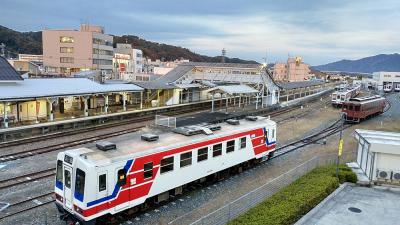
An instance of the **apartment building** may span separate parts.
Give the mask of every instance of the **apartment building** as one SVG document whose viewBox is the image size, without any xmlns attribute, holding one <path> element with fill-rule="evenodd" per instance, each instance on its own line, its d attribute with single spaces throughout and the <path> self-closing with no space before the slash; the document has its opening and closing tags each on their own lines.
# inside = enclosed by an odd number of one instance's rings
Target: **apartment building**
<svg viewBox="0 0 400 225">
<path fill-rule="evenodd" d="M 143 54 L 141 50 L 132 48 L 131 44 L 123 43 L 117 43 L 115 48 L 114 49 L 113 67 L 114 77 L 117 79 L 124 79 L 122 78 L 126 75 L 130 76 L 131 74 L 142 73 L 143 73 Z"/>
<path fill-rule="evenodd" d="M 103 27 L 99 26 L 84 24 L 81 25 L 79 30 L 45 30 L 42 32 L 43 50 L 43 63 L 46 73 L 53 74 L 61 74 L 66 76 L 70 76 L 77 72 L 91 70 L 98 70 L 105 75 L 111 75 L 113 67 L 113 36 L 105 34 Z"/>
<path fill-rule="evenodd" d="M 307 80 L 311 76 L 310 71 L 311 73 L 310 66 L 307 64 L 303 63 L 301 57 L 289 57 L 286 63 L 276 63 L 274 66 L 273 75 L 275 80 L 282 81 L 302 81 Z"/>
</svg>

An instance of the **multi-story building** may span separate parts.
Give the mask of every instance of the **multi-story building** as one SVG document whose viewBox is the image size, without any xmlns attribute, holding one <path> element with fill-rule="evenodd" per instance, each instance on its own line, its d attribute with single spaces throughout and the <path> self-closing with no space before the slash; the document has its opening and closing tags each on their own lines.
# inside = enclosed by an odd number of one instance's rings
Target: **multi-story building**
<svg viewBox="0 0 400 225">
<path fill-rule="evenodd" d="M 80 30 L 45 30 L 42 32 L 43 48 L 43 64 L 47 73 L 55 73 L 69 76 L 77 72 L 89 70 L 99 70 L 102 74 L 111 75 L 113 66 L 112 62 L 113 56 L 113 37 L 104 33 L 104 27 L 85 24 L 81 24 Z"/>
<path fill-rule="evenodd" d="M 117 42 L 116 48 L 114 48 L 113 71 L 115 76 L 114 77 L 118 79 L 128 76 L 138 73 L 143 73 L 143 64 L 142 62 L 143 58 L 143 54 L 141 50 L 139 49 L 133 49 L 131 45 L 132 44 L 118 43 Z"/>
<path fill-rule="evenodd" d="M 294 57 L 296 58 L 289 57 L 286 63 L 276 63 L 274 67 L 273 73 L 274 79 L 281 81 L 300 81 L 307 80 L 310 76 L 310 71 L 311 73 L 310 66 L 307 64 L 303 63 L 301 57 Z"/>
</svg>

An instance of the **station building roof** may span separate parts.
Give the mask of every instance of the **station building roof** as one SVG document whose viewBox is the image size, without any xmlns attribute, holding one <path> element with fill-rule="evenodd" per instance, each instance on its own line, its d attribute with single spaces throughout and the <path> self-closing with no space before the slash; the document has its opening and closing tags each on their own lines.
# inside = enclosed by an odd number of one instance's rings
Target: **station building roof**
<svg viewBox="0 0 400 225">
<path fill-rule="evenodd" d="M 42 98 L 47 97 L 70 96 L 97 94 L 117 92 L 133 92 L 142 91 L 143 89 L 133 84 L 100 84 L 85 78 L 46 78 L 44 79 L 26 79 L 21 82 L 15 83 L 0 83 L 0 101 L 24 100 L 29 99 Z"/>
<path fill-rule="evenodd" d="M 221 92 L 226 93 L 230 95 L 245 94 L 251 94 L 258 93 L 259 91 L 246 85 L 226 85 L 222 86 L 219 86 L 209 89 L 208 92 Z"/>
<path fill-rule="evenodd" d="M 392 132 L 381 131 L 371 130 L 357 129 L 355 130 L 356 136 L 360 137 L 366 141 L 371 144 L 376 144 L 380 146 L 387 145 L 391 145 L 400 146 L 400 133 Z M 380 147 L 378 148 L 372 148 L 371 151 L 378 152 L 385 152 L 389 150 L 387 147 Z M 400 150 L 393 152 L 388 152 L 386 153 L 396 154 L 400 154 Z"/>
<path fill-rule="evenodd" d="M 0 82 L 15 82 L 22 81 L 23 79 L 20 75 L 13 67 L 5 58 L 0 56 Z"/>
<path fill-rule="evenodd" d="M 298 81 L 296 82 L 277 82 L 277 83 L 281 88 L 289 90 L 299 88 L 301 88 L 315 86 L 319 85 L 324 84 L 324 81 Z"/>
</svg>

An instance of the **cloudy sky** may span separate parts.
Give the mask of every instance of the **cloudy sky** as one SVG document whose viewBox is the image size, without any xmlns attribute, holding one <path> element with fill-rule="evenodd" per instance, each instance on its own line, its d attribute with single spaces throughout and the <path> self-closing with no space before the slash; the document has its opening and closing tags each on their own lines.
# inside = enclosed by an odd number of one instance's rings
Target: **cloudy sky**
<svg viewBox="0 0 400 225">
<path fill-rule="evenodd" d="M 288 55 L 300 55 L 308 64 L 317 65 L 343 59 L 355 59 L 376 54 L 400 52 L 400 0 L 394 0 L 281 0 L 203 0 L 198 1 L 186 0 L 150 0 L 142 1 L 134 0 L 104 1 L 62 0 L 1 0 L 0 17 L 0 24 L 20 31 L 41 30 L 45 28 L 78 28 L 81 22 L 103 25 L 109 34 L 133 34 L 149 40 L 186 47 L 198 53 L 214 56 L 220 54 L 222 48 L 226 48 L 228 56 L 254 60 L 262 62 L 266 54 L 269 62 L 281 61 L 286 59 Z"/>
</svg>

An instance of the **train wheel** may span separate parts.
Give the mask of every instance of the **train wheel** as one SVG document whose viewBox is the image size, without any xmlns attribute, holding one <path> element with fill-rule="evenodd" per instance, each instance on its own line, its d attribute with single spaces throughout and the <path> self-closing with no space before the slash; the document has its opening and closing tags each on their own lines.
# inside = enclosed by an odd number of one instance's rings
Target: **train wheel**
<svg viewBox="0 0 400 225">
<path fill-rule="evenodd" d="M 269 153 L 268 155 L 268 159 L 269 161 L 272 157 L 273 159 L 274 153 L 274 151 L 273 151 Z"/>
</svg>

